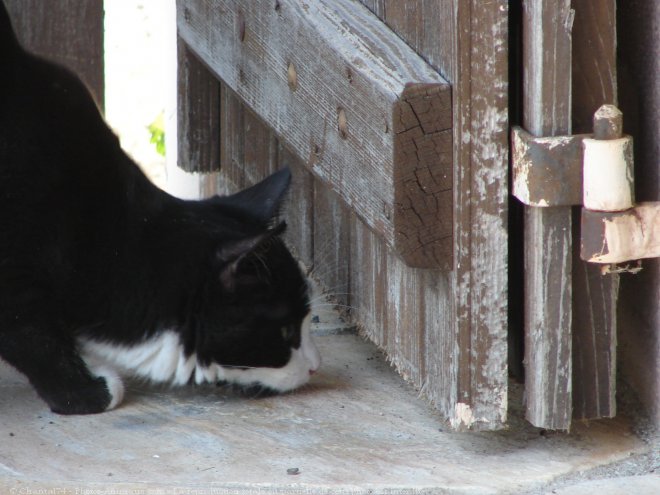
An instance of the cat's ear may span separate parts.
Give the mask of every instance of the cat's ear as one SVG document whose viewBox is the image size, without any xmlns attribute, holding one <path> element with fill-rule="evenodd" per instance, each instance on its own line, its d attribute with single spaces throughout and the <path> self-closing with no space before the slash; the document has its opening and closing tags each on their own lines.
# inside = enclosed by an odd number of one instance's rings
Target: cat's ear
<svg viewBox="0 0 660 495">
<path fill-rule="evenodd" d="M 235 275 L 239 264 L 242 259 L 273 238 L 283 233 L 286 228 L 286 224 L 283 220 L 274 227 L 257 234 L 234 240 L 228 241 L 224 241 L 218 249 L 216 253 L 217 258 L 221 265 L 220 278 L 222 285 L 228 290 L 232 290 L 235 285 Z"/>
<path fill-rule="evenodd" d="M 291 174 L 289 168 L 284 168 L 266 178 L 257 184 L 235 194 L 219 198 L 218 199 L 221 203 L 229 205 L 242 211 L 263 225 L 268 225 L 279 212 L 291 181 Z"/>
</svg>

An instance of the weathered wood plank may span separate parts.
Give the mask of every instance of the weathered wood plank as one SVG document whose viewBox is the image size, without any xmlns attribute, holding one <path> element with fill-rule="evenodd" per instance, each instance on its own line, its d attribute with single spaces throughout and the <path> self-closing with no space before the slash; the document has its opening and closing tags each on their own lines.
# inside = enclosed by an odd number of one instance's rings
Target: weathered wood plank
<svg viewBox="0 0 660 495">
<path fill-rule="evenodd" d="M 15 30 L 22 44 L 31 51 L 60 63 L 72 70 L 83 80 L 90 90 L 100 108 L 104 109 L 104 27 L 103 0 L 62 0 L 46 3 L 40 0 L 5 0 Z"/>
<path fill-rule="evenodd" d="M 418 53 L 446 78 L 450 80 L 455 70 L 454 52 L 456 35 L 454 21 L 454 0 L 416 0 L 412 2 L 403 0 L 359 0 L 386 23 L 389 27 L 406 41 Z"/>
<path fill-rule="evenodd" d="M 525 380 L 526 417 L 533 425 L 553 429 L 569 429 L 572 413 L 572 363 L 571 359 L 572 283 L 571 207 L 537 208 L 530 207 L 525 210 Z M 571 133 L 570 115 L 571 45 L 572 12 L 569 0 L 534 0 L 523 3 L 523 127 L 536 137 Z"/>
<path fill-rule="evenodd" d="M 220 116 L 220 89 L 218 81 L 199 60 L 181 38 L 177 38 L 177 127 L 178 131 L 177 154 L 177 165 L 185 171 L 206 173 L 218 170 L 220 166 L 219 122 Z"/>
<path fill-rule="evenodd" d="M 433 260 L 432 266 L 449 269 L 453 266 L 453 218 L 449 214 L 453 209 L 452 136 L 449 122 L 433 118 L 439 115 L 448 115 L 451 120 L 451 108 L 433 108 L 440 104 L 451 104 L 433 96 L 438 90 L 438 86 L 410 85 L 404 91 L 399 101 L 395 103 L 394 131 L 397 137 L 394 141 L 395 162 L 409 164 L 405 167 L 395 167 L 393 181 L 400 186 L 395 188 L 394 208 L 395 240 L 399 252 L 410 266 L 426 267 L 429 260 Z M 444 216 L 437 214 L 444 211 Z"/>
<path fill-rule="evenodd" d="M 377 270 L 381 275 L 369 283 L 384 283 L 383 298 L 392 310 L 375 314 L 386 323 L 386 330 L 366 324 L 368 334 L 386 349 L 396 367 L 410 378 L 448 419 L 454 428 L 497 429 L 506 421 L 507 387 L 506 364 L 507 301 L 502 295 L 506 292 L 507 102 L 506 2 L 482 3 L 447 2 L 443 0 L 426 0 L 414 3 L 365 1 L 398 34 L 453 81 L 454 151 L 455 174 L 452 180 L 456 196 L 454 218 L 456 252 L 461 256 L 455 261 L 456 272 L 447 277 L 435 272 L 401 267 L 377 250 L 377 240 L 367 238 L 361 242 L 374 259 L 372 263 L 362 257 L 353 264 L 372 274 Z M 361 297 L 359 275 L 352 274 L 358 314 L 375 313 L 371 305 L 380 306 L 377 297 Z M 420 9 L 429 14 L 435 25 L 413 22 Z M 394 296 L 399 287 L 405 287 L 413 297 Z M 361 309 L 364 299 L 369 309 Z M 407 342 L 401 347 L 396 340 Z"/>
<path fill-rule="evenodd" d="M 465 359 L 458 344 L 458 324 L 455 314 L 456 291 L 454 274 L 428 270 L 416 270 L 404 265 L 389 253 L 386 245 L 359 220 L 355 220 L 351 239 L 353 256 L 351 278 L 352 303 L 364 332 L 385 351 L 393 365 L 450 421 L 458 427 L 465 427 L 456 421 L 457 377 L 458 362 Z M 418 0 L 413 3 L 406 1 L 360 0 L 409 45 L 449 79 L 454 75 L 456 64 L 454 2 L 443 0 Z M 458 156 L 457 150 L 461 143 L 454 129 L 454 155 Z M 472 428 L 498 428 L 496 424 L 477 423 Z M 412 297 L 400 300 L 400 291 L 408 290 Z M 428 22 L 416 23 L 417 15 Z M 403 315 L 414 315 L 409 322 Z M 454 221 L 453 215 L 442 220 Z"/>
<path fill-rule="evenodd" d="M 573 256 L 573 292 L 574 296 L 573 329 L 573 417 L 580 419 L 589 419 L 615 416 L 617 318 L 616 314 L 619 285 L 619 274 L 601 275 L 600 267 L 581 261 L 576 245 Z M 616 63 L 616 0 L 596 2 L 585 0 L 573 0 L 572 5 L 576 12 L 575 17 L 573 52 L 572 111 L 574 132 L 591 132 L 593 113 L 604 103 L 617 104 Z M 574 239 L 581 238 L 580 209 L 576 208 L 573 213 Z"/>
<path fill-rule="evenodd" d="M 606 104 L 617 105 L 616 34 L 616 0 L 602 0 L 598 2 L 587 0 L 572 0 L 572 7 L 575 11 L 575 17 L 573 33 L 572 74 L 572 113 L 573 131 L 578 132 L 590 132 L 592 128 L 592 116 L 601 105 Z"/>
<path fill-rule="evenodd" d="M 453 82 L 454 211 L 455 272 L 447 275 L 427 270 L 415 270 L 401 265 L 389 257 L 376 238 L 356 224 L 357 233 L 352 236 L 358 254 L 351 280 L 358 315 L 362 318 L 367 334 L 385 349 L 394 364 L 448 419 L 454 428 L 497 429 L 506 421 L 507 397 L 506 351 L 507 319 L 507 267 L 506 205 L 507 201 L 507 88 L 506 2 L 450 2 L 443 0 L 424 0 L 413 2 L 363 0 L 375 12 L 406 41 Z M 425 22 L 415 22 L 419 12 L 427 13 Z M 364 294 L 367 286 L 377 287 L 374 295 Z M 397 293 L 400 288 L 407 290 L 411 298 Z"/>
<path fill-rule="evenodd" d="M 246 179 L 246 183 L 251 185 L 257 183 L 276 171 L 278 168 L 278 157 L 279 143 L 275 135 L 272 130 L 268 128 L 264 122 L 248 108 L 244 108 L 243 121 L 243 130 L 244 140 L 243 151 L 244 155 L 243 164 L 243 168 Z"/>
<path fill-rule="evenodd" d="M 401 27 L 398 33 L 428 60 L 431 52 L 440 57 L 438 63 L 449 74 L 461 81 L 460 91 L 454 94 L 453 114 L 462 126 L 453 130 L 453 166 L 466 170 L 461 174 L 462 202 L 458 218 L 453 213 L 447 217 L 460 226 L 462 241 L 460 273 L 411 268 L 392 252 L 381 236 L 355 214 L 346 209 L 340 196 L 329 191 L 323 183 L 309 174 L 303 183 L 313 182 L 314 191 L 323 191 L 324 212 L 336 212 L 334 227 L 349 244 L 333 242 L 331 258 L 335 262 L 325 264 L 320 246 L 314 246 L 316 273 L 326 272 L 325 286 L 348 282 L 350 303 L 361 329 L 386 352 L 393 365 L 431 401 L 455 428 L 500 429 L 506 419 L 506 276 L 507 125 L 506 76 L 506 2 L 484 5 L 476 0 L 469 7 L 458 9 L 458 1 L 424 0 L 413 5 L 437 13 L 435 25 L 422 33 L 395 17 L 405 15 L 408 10 L 393 7 L 388 13 L 387 23 Z M 240 167 L 245 153 L 234 153 L 232 143 L 246 147 L 245 126 L 223 121 L 221 132 L 223 174 L 232 173 L 225 164 L 228 156 Z M 290 224 L 295 216 L 315 216 L 316 204 L 296 210 L 297 199 L 292 198 L 291 210 L 286 212 Z M 292 153 L 279 149 L 278 166 L 294 163 L 294 180 L 303 166 Z M 349 273 L 332 281 L 334 266 L 342 256 L 348 256 Z M 444 41 L 456 39 L 458 30 L 464 54 L 458 61 L 458 47 Z M 321 233 L 304 229 L 302 238 L 318 240 Z M 313 149 L 305 158 L 306 167 L 319 158 Z M 316 229 L 331 230 L 320 221 L 322 214 L 317 215 Z M 450 31 L 438 34 L 438 25 L 447 25 Z M 493 43 L 493 24 L 500 38 Z M 471 24 L 479 27 L 481 34 L 471 32 Z M 453 190 L 457 188 L 455 174 L 451 180 Z M 249 40 L 250 32 L 246 24 L 245 41 Z M 476 267 L 475 276 L 471 275 L 470 266 Z M 303 245 L 310 246 L 312 241 L 303 240 Z M 309 199 L 296 185 L 295 190 Z M 230 105 L 223 100 L 223 111 Z M 460 22 L 454 17 L 458 10 Z"/>
<path fill-rule="evenodd" d="M 243 162 L 245 144 L 244 125 L 243 121 L 245 112 L 244 107 L 235 93 L 222 82 L 220 88 L 220 129 L 219 127 L 221 175 L 224 184 L 220 184 L 220 191 L 226 194 L 249 186 L 246 180 L 245 169 Z"/>
<path fill-rule="evenodd" d="M 486 429 L 496 429 L 506 422 L 508 397 L 507 354 L 507 206 L 509 194 L 508 185 L 508 1 L 483 2 L 474 0 L 470 2 L 457 1 L 454 7 L 457 13 L 456 42 L 457 58 L 454 92 L 454 142 L 462 142 L 456 149 L 455 209 L 456 267 L 455 278 L 457 333 L 457 394 L 453 421 L 457 426 Z"/>
<path fill-rule="evenodd" d="M 322 278 L 327 294 L 340 305 L 340 309 L 347 310 L 351 305 L 349 292 L 351 267 L 350 244 L 350 222 L 351 212 L 337 194 L 332 191 L 319 181 L 314 182 L 313 242 L 314 276 Z"/>
<path fill-rule="evenodd" d="M 396 178 L 413 176 L 420 167 L 428 169 L 433 177 L 452 177 L 451 160 L 441 160 L 420 164 L 411 153 L 396 153 L 397 140 L 403 139 L 408 144 L 409 138 L 398 133 L 401 110 L 398 101 L 414 96 L 424 112 L 424 122 L 415 126 L 446 155 L 451 155 L 451 140 L 444 137 L 435 139 L 433 135 L 451 128 L 451 97 L 449 85 L 404 43 L 396 37 L 366 9 L 351 0 L 321 1 L 310 4 L 289 0 L 279 1 L 277 10 L 270 2 L 188 0 L 178 4 L 179 33 L 214 72 L 220 77 L 269 125 L 280 135 L 290 149 L 303 159 L 311 170 L 328 185 L 411 266 L 451 268 L 451 258 L 443 251 L 446 241 L 439 239 L 426 227 L 451 214 L 443 208 L 450 189 L 434 190 L 409 182 L 399 182 Z M 405 197 L 416 207 L 416 215 L 407 204 L 400 207 L 395 200 Z M 425 94 L 421 95 L 409 84 L 425 84 Z"/>
<path fill-rule="evenodd" d="M 314 264 L 314 191 L 315 187 L 313 175 L 307 170 L 297 157 L 280 143 L 278 150 L 278 168 L 289 167 L 292 172 L 292 182 L 287 203 L 283 212 L 283 217 L 287 223 L 287 229 L 285 233 L 285 239 L 288 245 L 293 247 L 298 258 L 307 268 L 312 268 Z M 326 287 L 330 285 L 325 281 Z"/>
</svg>

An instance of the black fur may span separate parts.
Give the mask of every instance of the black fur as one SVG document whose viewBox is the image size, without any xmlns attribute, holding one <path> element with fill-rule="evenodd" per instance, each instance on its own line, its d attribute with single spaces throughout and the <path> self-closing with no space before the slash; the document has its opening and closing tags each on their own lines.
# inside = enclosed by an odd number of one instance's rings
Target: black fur
<svg viewBox="0 0 660 495">
<path fill-rule="evenodd" d="M 285 226 L 275 220 L 291 177 L 287 169 L 236 195 L 196 202 L 176 199 L 153 186 L 121 148 L 117 138 L 106 125 L 89 92 L 73 73 L 27 53 L 16 42 L 4 4 L 0 3 L 0 356 L 28 377 L 40 396 L 59 414 L 102 412 L 111 400 L 104 379 L 93 377 L 78 353 L 77 340 L 81 335 L 106 342 L 130 345 L 167 329 L 179 332 L 187 354 L 196 353 L 200 361 L 234 366 L 279 367 L 286 365 L 292 349 L 300 346 L 300 324 L 309 310 L 305 279 L 279 236 Z M 298 334 L 284 341 L 282 326 L 296 327 Z"/>
</svg>

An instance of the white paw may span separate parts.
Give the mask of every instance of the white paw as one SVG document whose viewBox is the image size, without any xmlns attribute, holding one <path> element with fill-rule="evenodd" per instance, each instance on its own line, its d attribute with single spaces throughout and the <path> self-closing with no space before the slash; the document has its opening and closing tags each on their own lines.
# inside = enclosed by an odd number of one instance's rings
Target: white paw
<svg viewBox="0 0 660 495">
<path fill-rule="evenodd" d="M 96 377 L 100 377 L 104 379 L 111 398 L 110 404 L 106 407 L 106 411 L 116 408 L 122 401 L 124 397 L 124 386 L 120 377 L 116 371 L 109 366 L 105 365 L 90 365 L 88 362 L 88 367 L 92 375 Z"/>
</svg>

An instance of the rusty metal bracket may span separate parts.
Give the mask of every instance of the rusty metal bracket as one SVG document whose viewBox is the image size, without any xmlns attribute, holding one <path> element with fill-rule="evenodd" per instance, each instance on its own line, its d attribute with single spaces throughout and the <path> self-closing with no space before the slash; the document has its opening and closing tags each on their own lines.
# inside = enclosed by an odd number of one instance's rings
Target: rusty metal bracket
<svg viewBox="0 0 660 495">
<path fill-rule="evenodd" d="M 602 212 L 583 209 L 582 214 L 581 258 L 589 262 L 603 264 L 621 263 L 644 258 L 660 257 L 660 202 L 639 203 L 633 208 L 618 212 Z"/>
<path fill-rule="evenodd" d="M 535 137 L 519 127 L 513 127 L 511 136 L 512 152 L 513 194 L 527 206 L 542 207 L 583 205 L 581 221 L 581 258 L 587 262 L 603 264 L 603 274 L 624 271 L 636 273 L 642 268 L 639 264 L 616 267 L 612 265 L 660 256 L 660 202 L 651 202 L 634 205 L 632 137 L 622 135 L 623 114 L 613 105 L 604 105 L 594 113 L 594 133 L 568 136 Z"/>
<path fill-rule="evenodd" d="M 513 127 L 511 136 L 512 150 L 513 195 L 528 206 L 542 207 L 583 205 L 589 209 L 619 211 L 633 206 L 632 159 L 632 137 L 622 135 L 622 114 L 614 105 L 603 105 L 594 114 L 594 133 L 562 136 L 542 137 L 533 136 L 520 127 Z"/>
<path fill-rule="evenodd" d="M 520 127 L 514 126 L 511 134 L 512 150 L 513 195 L 526 205 L 540 207 L 582 205 L 583 138 L 591 137 L 591 134 L 545 137 L 535 137 Z"/>
</svg>

